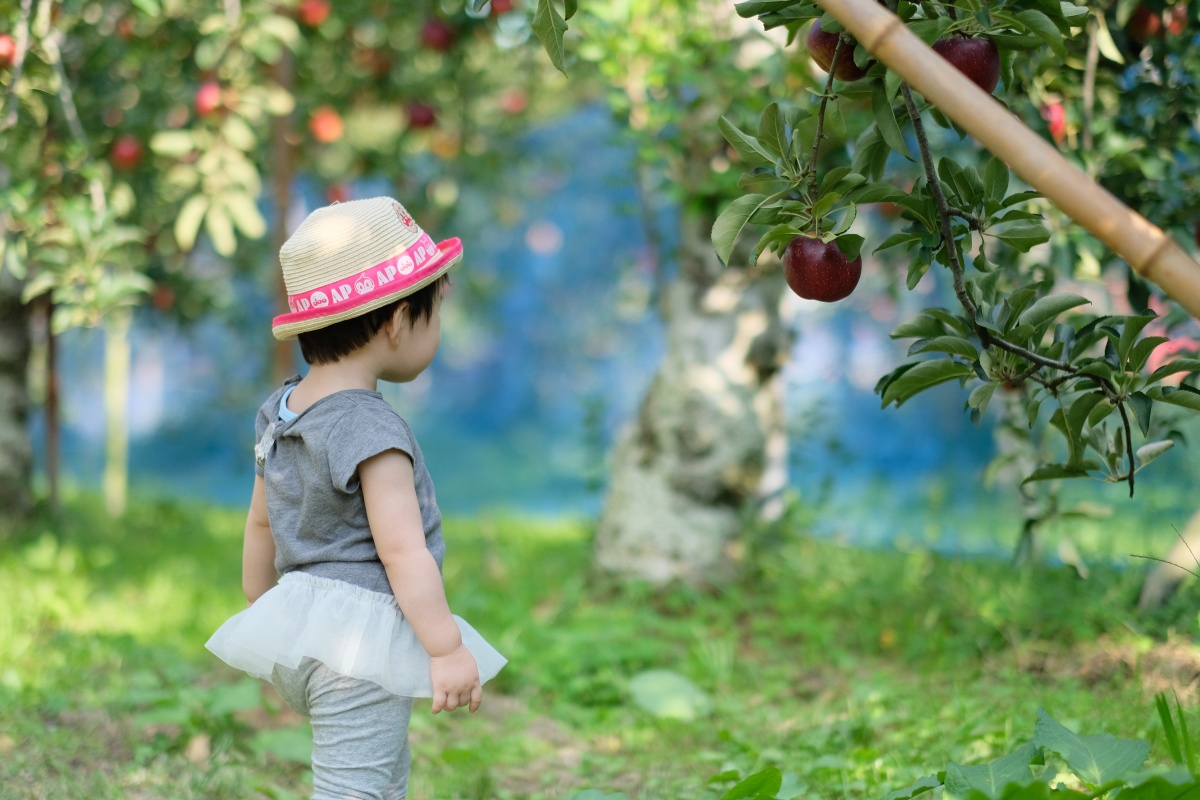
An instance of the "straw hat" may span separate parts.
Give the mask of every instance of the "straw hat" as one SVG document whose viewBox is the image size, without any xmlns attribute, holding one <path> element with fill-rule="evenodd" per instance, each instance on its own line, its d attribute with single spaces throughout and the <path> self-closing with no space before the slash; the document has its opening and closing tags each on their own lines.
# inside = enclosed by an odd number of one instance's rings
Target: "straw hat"
<svg viewBox="0 0 1200 800">
<path fill-rule="evenodd" d="M 290 311 L 274 318 L 271 328 L 276 339 L 285 339 L 361 315 L 413 293 L 437 279 L 462 259 L 462 243 L 457 237 L 435 244 L 397 200 L 385 196 L 325 206 L 312 212 L 280 249 L 280 260 Z"/>
</svg>

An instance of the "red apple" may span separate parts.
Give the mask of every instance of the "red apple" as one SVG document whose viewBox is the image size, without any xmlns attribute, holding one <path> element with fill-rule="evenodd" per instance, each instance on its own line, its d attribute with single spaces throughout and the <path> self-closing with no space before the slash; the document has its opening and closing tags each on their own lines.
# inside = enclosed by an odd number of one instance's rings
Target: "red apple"
<svg viewBox="0 0 1200 800">
<path fill-rule="evenodd" d="M 328 17 L 331 10 L 331 4 L 330 0 L 302 0 L 297 9 L 300 20 L 306 25 L 311 27 L 315 27 L 319 25 Z"/>
<path fill-rule="evenodd" d="M 195 95 L 194 104 L 197 115 L 206 118 L 222 106 L 222 91 L 220 85 L 217 81 L 207 81 L 200 86 Z"/>
<path fill-rule="evenodd" d="M 516 114 L 520 113 L 526 109 L 528 102 L 527 94 L 522 90 L 518 88 L 514 88 L 503 93 L 500 98 L 500 107 L 505 113 L 512 114 Z"/>
<path fill-rule="evenodd" d="M 1144 6 L 1140 5 L 1134 10 L 1127 23 L 1126 28 L 1129 38 L 1140 46 L 1153 37 L 1162 35 L 1162 17 Z"/>
<path fill-rule="evenodd" d="M 498 15 L 506 13 L 512 10 L 513 6 L 512 0 L 492 0 L 491 7 L 491 13 L 494 15 Z"/>
<path fill-rule="evenodd" d="M 131 134 L 124 134 L 117 138 L 110 150 L 110 161 L 119 170 L 129 171 L 137 167 L 141 160 L 143 152 L 142 144 L 137 137 Z"/>
<path fill-rule="evenodd" d="M 337 111 L 330 107 L 324 106 L 315 110 L 309 118 L 309 129 L 313 136 L 318 142 L 331 143 L 340 139 L 344 132 L 344 123 Z"/>
<path fill-rule="evenodd" d="M 837 245 L 836 240 L 826 243 L 817 238 L 799 235 L 788 244 L 783 257 L 783 262 L 787 282 L 792 291 L 802 298 L 827 302 L 834 302 L 848 297 L 857 285 L 861 276 L 862 260 L 860 256 L 851 261 L 846 258 Z"/>
<path fill-rule="evenodd" d="M 996 45 L 989 39 L 982 37 L 972 38 L 953 37 L 939 40 L 933 44 L 932 49 L 948 61 L 973 82 L 989 94 L 993 92 L 998 83 L 1000 75 L 1000 57 Z"/>
<path fill-rule="evenodd" d="M 416 129 L 429 128 L 436 124 L 437 119 L 436 110 L 430 105 L 420 102 L 415 101 L 407 104 L 406 109 L 410 127 Z"/>
<path fill-rule="evenodd" d="M 420 36 L 422 45 L 428 49 L 440 52 L 446 52 L 452 48 L 457 38 L 457 32 L 453 26 L 440 18 L 432 17 L 427 20 L 422 27 Z"/>
<path fill-rule="evenodd" d="M 1062 144 L 1066 137 L 1067 127 L 1065 109 L 1062 103 L 1057 101 L 1052 101 L 1043 106 L 1041 110 L 1041 116 L 1047 121 L 1050 134 L 1057 144 Z"/>
<path fill-rule="evenodd" d="M 16 50 L 16 43 L 12 36 L 5 34 L 0 34 L 0 69 L 6 69 L 12 66 L 15 60 Z"/>
<path fill-rule="evenodd" d="M 818 65 L 828 73 L 832 64 L 840 34 L 823 32 L 819 19 L 813 22 L 806 37 L 806 43 L 809 54 Z M 854 61 L 854 44 L 851 40 L 843 46 L 833 73 L 838 80 L 851 81 L 861 79 L 873 62 L 869 63 L 866 68 L 859 68 Z"/>
</svg>

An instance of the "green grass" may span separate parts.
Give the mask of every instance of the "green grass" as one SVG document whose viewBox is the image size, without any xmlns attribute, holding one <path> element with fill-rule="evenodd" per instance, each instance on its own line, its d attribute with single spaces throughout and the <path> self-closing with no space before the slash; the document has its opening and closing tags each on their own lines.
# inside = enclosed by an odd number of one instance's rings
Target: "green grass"
<svg viewBox="0 0 1200 800">
<path fill-rule="evenodd" d="M 787 776 L 781 797 L 878 798 L 952 762 L 975 764 L 1006 752 L 1031 735 L 1038 706 L 1082 733 L 1148 737 L 1155 761 L 1167 759 L 1152 702 L 1155 691 L 1176 687 L 1190 709 L 1200 654 L 1192 645 L 1197 592 L 1190 587 L 1150 620 L 1131 614 L 1142 571 L 1096 565 L 1086 582 L 1065 567 L 1020 568 L 987 558 L 950 558 L 925 551 L 862 550 L 805 535 L 802 515 L 753 536 L 744 580 L 721 591 L 620 586 L 588 576 L 588 526 L 580 521 L 487 517 L 447 520 L 447 585 L 452 605 L 512 661 L 488 687 L 480 714 L 415 715 L 411 730 L 415 759 L 410 798 L 567 797 L 583 787 L 623 792 L 632 798 L 716 798 L 732 784 L 710 777 L 777 765 Z M 240 608 L 240 541 L 243 512 L 164 502 L 140 502 L 119 522 L 107 520 L 96 500 L 74 499 L 61 519 L 19 530 L 0 546 L 0 798 L 291 798 L 307 796 L 306 729 L 270 692 L 209 657 L 202 644 L 218 624 Z M 698 686 L 708 703 L 694 719 L 657 718 L 636 702 L 631 688 L 648 670 L 665 670 Z"/>
</svg>

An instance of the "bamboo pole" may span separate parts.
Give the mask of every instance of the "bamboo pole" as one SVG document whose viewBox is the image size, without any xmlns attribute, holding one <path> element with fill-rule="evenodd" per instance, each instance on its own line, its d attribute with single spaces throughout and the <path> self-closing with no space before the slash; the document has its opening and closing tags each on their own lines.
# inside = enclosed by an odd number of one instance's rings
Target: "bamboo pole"
<svg viewBox="0 0 1200 800">
<path fill-rule="evenodd" d="M 951 66 L 907 28 L 899 18 L 875 0 L 815 0 L 819 5 L 835 17 L 867 50 L 992 152 L 1029 184 L 1124 259 L 1140 275 L 1159 286 L 1189 312 L 1200 319 L 1200 266 L 1168 235 L 1093 181 L 982 89 Z"/>
</svg>

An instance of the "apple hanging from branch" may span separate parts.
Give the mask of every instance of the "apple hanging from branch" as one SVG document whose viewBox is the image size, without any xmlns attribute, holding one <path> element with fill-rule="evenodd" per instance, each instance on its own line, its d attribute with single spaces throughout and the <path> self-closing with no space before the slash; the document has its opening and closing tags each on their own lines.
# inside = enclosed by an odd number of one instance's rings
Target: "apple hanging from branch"
<svg viewBox="0 0 1200 800">
<path fill-rule="evenodd" d="M 1000 54 L 994 42 L 984 37 L 971 37 L 956 36 L 939 40 L 932 45 L 932 49 L 953 65 L 957 69 L 986 92 L 990 94 L 994 91 L 999 81 L 1000 73 Z"/>
<path fill-rule="evenodd" d="M 852 39 L 844 45 L 837 59 L 837 65 L 833 67 L 834 56 L 841 34 L 823 31 L 819 19 L 813 22 L 806 37 L 806 43 L 809 54 L 822 70 L 828 73 L 832 70 L 835 78 L 844 81 L 855 81 L 865 76 L 873 61 L 865 67 L 859 67 L 854 60 L 855 43 Z"/>
<path fill-rule="evenodd" d="M 861 276 L 862 262 L 861 255 L 849 260 L 839 247 L 836 239 L 826 242 L 811 236 L 797 236 L 788 245 L 782 258 L 787 283 L 794 293 L 803 298 L 825 302 L 835 302 L 849 296 L 857 285 Z"/>
</svg>

